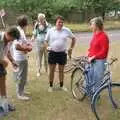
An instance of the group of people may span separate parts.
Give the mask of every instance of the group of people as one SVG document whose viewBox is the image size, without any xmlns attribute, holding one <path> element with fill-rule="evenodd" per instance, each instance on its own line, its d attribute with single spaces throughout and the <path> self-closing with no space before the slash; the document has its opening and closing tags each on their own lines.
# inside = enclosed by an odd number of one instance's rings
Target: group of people
<svg viewBox="0 0 120 120">
<path fill-rule="evenodd" d="M 35 42 L 36 51 L 37 63 L 37 77 L 40 77 L 42 62 L 43 54 L 44 56 L 44 64 L 45 72 L 49 72 L 49 85 L 48 92 L 52 92 L 53 90 L 53 86 L 54 76 L 56 65 L 58 65 L 59 72 L 59 76 L 60 90 L 67 91 L 69 90 L 64 86 L 64 67 L 67 62 L 67 50 L 70 57 L 75 46 L 76 39 L 74 34 L 73 34 L 69 28 L 64 27 L 64 20 L 62 16 L 57 17 L 55 22 L 55 26 L 52 27 L 47 21 L 45 16 L 42 12 L 38 14 L 38 19 L 35 24 L 33 30 L 33 35 L 31 39 L 31 40 Z M 5 81 L 7 72 L 6 71 L 6 67 L 8 63 L 6 59 L 7 56 L 13 66 L 14 78 L 16 82 L 16 94 L 18 99 L 23 100 L 27 100 L 31 99 L 29 97 L 25 95 L 25 91 L 24 89 L 27 81 L 28 71 L 28 62 L 27 53 L 32 51 L 32 44 L 27 39 L 25 33 L 26 26 L 28 25 L 28 20 L 27 16 L 23 15 L 17 18 L 17 27 L 12 27 L 7 30 L 8 31 L 2 32 L 0 34 L 0 115 L 2 114 L 6 114 L 10 111 L 14 111 L 15 107 L 8 102 L 7 97 L 6 89 L 6 85 Z M 94 81 L 97 80 L 101 81 L 104 74 L 105 67 L 104 63 L 105 63 L 108 55 L 109 45 L 109 41 L 108 37 L 104 31 L 103 20 L 99 17 L 95 17 L 97 18 L 93 18 L 90 22 L 91 29 L 93 30 L 93 37 L 90 44 L 90 47 L 87 54 L 89 62 L 94 69 L 94 72 L 93 70 L 89 73 L 95 76 L 91 77 Z M 67 45 L 67 41 L 71 40 L 69 48 Z M 96 62 L 91 62 L 94 60 Z M 12 47 L 12 50 L 9 48 Z M 48 71 L 48 67 L 49 65 L 49 69 Z"/>
</svg>

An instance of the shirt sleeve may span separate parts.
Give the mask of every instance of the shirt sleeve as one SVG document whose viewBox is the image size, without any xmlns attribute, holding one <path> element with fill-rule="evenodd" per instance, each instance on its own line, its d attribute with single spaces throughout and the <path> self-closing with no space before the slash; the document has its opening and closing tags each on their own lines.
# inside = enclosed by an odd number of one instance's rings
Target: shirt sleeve
<svg viewBox="0 0 120 120">
<path fill-rule="evenodd" d="M 69 29 L 67 29 L 68 37 L 72 39 L 72 38 L 76 38 L 75 37 L 71 30 Z"/>
</svg>

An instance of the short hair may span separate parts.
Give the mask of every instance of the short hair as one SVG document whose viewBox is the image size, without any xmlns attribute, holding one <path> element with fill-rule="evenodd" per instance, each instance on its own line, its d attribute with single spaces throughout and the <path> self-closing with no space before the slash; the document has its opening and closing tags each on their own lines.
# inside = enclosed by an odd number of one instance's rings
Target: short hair
<svg viewBox="0 0 120 120">
<path fill-rule="evenodd" d="M 63 16 L 60 16 L 60 15 L 56 17 L 55 22 L 59 19 L 64 21 L 64 20 Z"/>
<path fill-rule="evenodd" d="M 8 32 L 6 33 L 15 39 L 19 39 L 20 37 L 20 33 L 16 26 L 11 26 L 13 27 L 8 28 L 6 32 Z"/>
<path fill-rule="evenodd" d="M 17 18 L 17 23 L 20 27 L 24 27 L 27 26 L 28 22 L 28 17 L 26 15 L 22 15 L 18 17 Z"/>
<path fill-rule="evenodd" d="M 41 13 L 39 13 L 38 16 L 38 20 L 42 18 L 43 19 L 45 19 L 45 14 Z"/>
<path fill-rule="evenodd" d="M 90 20 L 90 24 L 93 23 L 101 30 L 103 29 L 103 21 L 102 17 L 96 17 Z"/>
</svg>

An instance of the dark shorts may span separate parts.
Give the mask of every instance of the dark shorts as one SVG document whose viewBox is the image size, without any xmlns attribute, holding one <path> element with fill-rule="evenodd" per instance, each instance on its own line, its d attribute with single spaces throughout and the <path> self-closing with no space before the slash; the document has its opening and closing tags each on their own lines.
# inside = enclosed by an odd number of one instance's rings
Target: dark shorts
<svg viewBox="0 0 120 120">
<path fill-rule="evenodd" d="M 0 77 L 4 76 L 8 73 L 7 72 L 3 66 L 4 65 L 0 64 Z"/>
<path fill-rule="evenodd" d="M 64 52 L 59 52 L 49 51 L 48 56 L 48 63 L 51 64 L 56 64 L 65 65 L 67 61 L 67 54 Z"/>
</svg>

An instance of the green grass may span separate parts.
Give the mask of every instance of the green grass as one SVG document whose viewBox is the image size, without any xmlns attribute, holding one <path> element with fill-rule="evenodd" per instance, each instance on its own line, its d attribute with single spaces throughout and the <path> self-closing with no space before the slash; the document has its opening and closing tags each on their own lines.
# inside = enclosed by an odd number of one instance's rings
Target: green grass
<svg viewBox="0 0 120 120">
<path fill-rule="evenodd" d="M 67 93 L 62 91 L 55 91 L 51 93 L 47 93 L 48 85 L 48 75 L 44 73 L 43 73 L 38 80 L 36 76 L 35 56 L 33 51 L 31 54 L 30 52 L 29 65 L 29 77 L 28 75 L 29 83 L 26 88 L 31 92 L 31 100 L 29 101 L 21 101 L 16 98 L 15 91 L 15 84 L 12 78 L 12 71 L 10 66 L 9 65 L 8 72 L 7 81 L 8 94 L 9 98 L 11 101 L 16 107 L 16 111 L 14 112 L 9 113 L 9 115 L 4 117 L 0 118 L 0 120 L 96 120 L 91 110 L 89 101 L 86 100 L 80 103 L 74 100 L 71 94 L 70 89 L 70 77 L 71 73 L 66 73 L 65 76 L 65 86 L 67 86 L 69 90 Z M 83 55 L 85 54 L 88 47 L 89 46 L 85 43 L 79 43 L 81 44 L 77 44 L 73 52 L 73 56 L 78 56 Z M 120 60 L 119 47 L 120 42 L 116 42 L 111 44 L 109 58 L 112 56 L 118 57 Z M 118 60 L 118 62 L 114 64 L 112 68 L 113 74 L 113 80 L 116 81 L 120 81 L 120 76 L 119 71 L 120 67 L 120 63 Z M 119 109 L 115 115 L 113 110 L 113 114 L 109 114 L 108 116 L 104 115 L 104 107 L 103 110 L 103 116 L 102 120 L 119 120 L 120 118 L 120 111 Z M 55 83 L 58 83 L 58 75 L 56 72 L 55 79 Z M 108 114 L 110 110 L 108 108 Z"/>
<path fill-rule="evenodd" d="M 78 32 L 86 32 L 90 31 L 90 27 L 88 23 L 84 23 L 80 24 L 82 23 L 78 24 L 66 24 L 68 23 L 64 24 L 73 31 Z M 105 21 L 104 24 L 105 29 L 108 30 L 119 29 L 120 27 L 120 21 Z"/>
<path fill-rule="evenodd" d="M 86 32 L 91 31 L 90 28 L 89 24 L 87 23 L 74 24 L 72 23 L 65 23 L 65 26 L 69 28 L 74 32 Z M 104 26 L 106 30 L 120 29 L 120 21 L 105 21 Z M 33 29 L 31 25 L 28 26 L 26 31 L 27 35 L 30 35 L 28 36 L 32 35 L 32 29 Z"/>
</svg>

